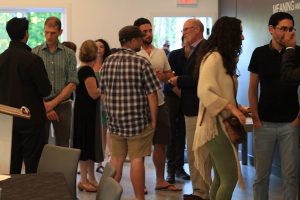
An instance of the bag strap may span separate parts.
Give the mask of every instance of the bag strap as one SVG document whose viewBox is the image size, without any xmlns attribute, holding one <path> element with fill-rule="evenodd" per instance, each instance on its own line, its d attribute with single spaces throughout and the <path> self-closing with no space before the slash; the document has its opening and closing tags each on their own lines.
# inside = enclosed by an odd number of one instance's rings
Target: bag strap
<svg viewBox="0 0 300 200">
<path fill-rule="evenodd" d="M 236 99 L 237 91 L 235 86 L 235 82 L 234 81 L 233 76 L 229 75 L 231 78 L 233 85 L 234 98 L 235 100 L 236 106 L 238 109 L 238 104 Z M 204 107 L 204 109 L 200 123 L 200 127 L 202 125 L 206 111 L 206 107 Z"/>
</svg>

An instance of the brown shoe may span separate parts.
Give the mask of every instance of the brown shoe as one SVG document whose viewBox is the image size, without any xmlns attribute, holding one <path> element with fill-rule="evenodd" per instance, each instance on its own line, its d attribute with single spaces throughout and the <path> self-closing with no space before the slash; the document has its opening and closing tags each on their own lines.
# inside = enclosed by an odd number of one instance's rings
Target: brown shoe
<svg viewBox="0 0 300 200">
<path fill-rule="evenodd" d="M 97 188 L 93 186 L 93 185 L 89 183 L 85 183 L 79 182 L 78 184 L 78 188 L 80 191 L 93 192 L 97 192 Z"/>
</svg>

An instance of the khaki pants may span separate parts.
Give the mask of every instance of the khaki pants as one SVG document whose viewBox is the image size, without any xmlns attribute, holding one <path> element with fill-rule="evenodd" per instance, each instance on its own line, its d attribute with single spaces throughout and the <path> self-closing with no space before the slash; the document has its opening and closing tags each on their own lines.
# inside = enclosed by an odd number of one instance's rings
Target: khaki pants
<svg viewBox="0 0 300 200">
<path fill-rule="evenodd" d="M 204 199 L 209 199 L 209 187 L 204 181 L 198 170 L 195 167 L 195 163 L 194 165 L 195 160 L 194 153 L 192 150 L 194 138 L 195 130 L 196 128 L 197 116 L 190 117 L 186 116 L 185 117 L 186 134 L 187 142 L 188 157 L 189 163 L 189 167 L 193 190 L 193 194 L 198 196 Z"/>
</svg>

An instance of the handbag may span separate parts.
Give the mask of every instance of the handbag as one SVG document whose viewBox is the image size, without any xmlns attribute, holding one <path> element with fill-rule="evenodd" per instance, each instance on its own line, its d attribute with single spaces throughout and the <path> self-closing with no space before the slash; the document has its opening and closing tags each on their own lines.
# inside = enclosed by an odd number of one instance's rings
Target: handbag
<svg viewBox="0 0 300 200">
<path fill-rule="evenodd" d="M 233 144 L 238 144 L 243 143 L 246 139 L 246 132 L 243 125 L 240 122 L 238 118 L 234 116 L 231 116 L 223 120 L 223 123 L 225 127 L 226 131 L 228 134 L 229 138 Z"/>
<path fill-rule="evenodd" d="M 231 142 L 232 143 L 236 145 L 237 144 L 244 143 L 242 142 L 246 141 L 246 132 L 243 125 L 240 123 L 239 119 L 235 116 L 232 115 L 222 120 L 226 131 Z M 236 99 L 236 90 L 234 81 L 232 76 L 230 76 L 232 80 L 233 84 L 234 95 L 235 99 L 236 106 L 238 109 L 238 105 Z M 204 108 L 203 114 L 200 124 L 201 127 L 206 110 L 206 108 Z"/>
</svg>

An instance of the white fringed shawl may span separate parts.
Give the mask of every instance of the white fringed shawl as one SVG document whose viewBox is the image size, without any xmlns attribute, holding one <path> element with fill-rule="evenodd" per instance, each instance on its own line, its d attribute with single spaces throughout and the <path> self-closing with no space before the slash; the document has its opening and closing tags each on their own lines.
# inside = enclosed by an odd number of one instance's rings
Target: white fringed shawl
<svg viewBox="0 0 300 200">
<path fill-rule="evenodd" d="M 205 145 L 209 141 L 216 137 L 218 135 L 217 124 L 218 119 L 224 132 L 227 134 L 224 127 L 220 113 L 222 112 L 222 116 L 227 116 L 230 114 L 224 110 L 225 106 L 229 103 L 235 104 L 232 81 L 231 77 L 226 73 L 221 56 L 217 51 L 215 51 L 207 56 L 207 58 L 201 64 L 197 91 L 200 102 L 196 128 L 194 137 L 193 148 L 195 159 L 195 166 L 198 170 L 206 183 L 211 184 L 211 180 L 210 171 L 211 161 L 209 156 L 209 152 Z M 235 155 L 238 172 L 238 181 L 240 186 L 244 189 L 244 184 L 240 168 L 240 165 L 237 152 L 237 147 L 232 144 L 233 151 Z M 201 126 L 199 125 L 202 118 L 204 107 L 207 109 Z"/>
</svg>

